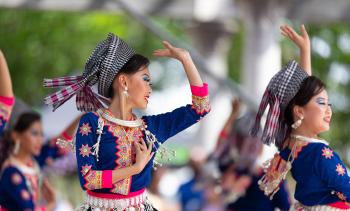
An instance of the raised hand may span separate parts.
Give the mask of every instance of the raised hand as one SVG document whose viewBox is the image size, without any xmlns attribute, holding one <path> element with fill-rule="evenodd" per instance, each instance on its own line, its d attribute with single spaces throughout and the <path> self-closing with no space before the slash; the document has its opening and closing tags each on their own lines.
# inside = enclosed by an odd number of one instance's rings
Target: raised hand
<svg viewBox="0 0 350 211">
<path fill-rule="evenodd" d="M 153 55 L 159 57 L 168 57 L 176 59 L 182 61 L 188 57 L 189 56 L 189 52 L 187 50 L 180 48 L 178 48 L 172 45 L 167 41 L 164 41 L 162 42 L 165 48 L 166 49 L 158 49 L 153 52 Z"/>
<path fill-rule="evenodd" d="M 296 33 L 294 29 L 287 25 L 285 25 L 280 27 L 282 35 L 283 35 L 288 38 L 292 41 L 299 47 L 300 51 L 300 55 L 301 65 L 304 70 L 310 75 L 312 74 L 311 67 L 311 49 L 310 40 L 307 32 L 304 25 L 301 25 L 301 34 Z"/>
<path fill-rule="evenodd" d="M 300 29 L 301 33 L 300 35 L 292 28 L 290 26 L 286 25 L 280 27 L 282 35 L 283 35 L 288 38 L 292 41 L 301 49 L 306 48 L 310 48 L 310 40 L 307 32 L 304 25 L 301 25 Z"/>
</svg>

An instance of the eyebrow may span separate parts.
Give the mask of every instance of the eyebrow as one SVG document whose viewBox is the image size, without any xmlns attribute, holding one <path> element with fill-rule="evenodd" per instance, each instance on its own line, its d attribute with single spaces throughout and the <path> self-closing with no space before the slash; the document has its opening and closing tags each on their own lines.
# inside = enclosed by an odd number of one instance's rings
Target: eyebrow
<svg viewBox="0 0 350 211">
<path fill-rule="evenodd" d="M 323 97 L 319 97 L 315 99 L 318 101 L 320 100 L 329 101 L 329 99 Z"/>
<path fill-rule="evenodd" d="M 146 76 L 150 78 L 150 75 L 146 73 L 144 73 L 143 76 Z"/>
</svg>

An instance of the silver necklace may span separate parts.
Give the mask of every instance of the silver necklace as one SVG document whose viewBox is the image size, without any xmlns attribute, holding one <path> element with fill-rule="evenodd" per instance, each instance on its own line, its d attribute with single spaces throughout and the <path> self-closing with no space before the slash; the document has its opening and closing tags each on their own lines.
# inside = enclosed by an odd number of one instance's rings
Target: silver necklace
<svg viewBox="0 0 350 211">
<path fill-rule="evenodd" d="M 292 134 L 291 137 L 292 138 L 302 141 L 308 142 L 311 143 L 322 143 L 326 145 L 330 145 L 329 144 L 327 141 L 320 139 L 312 138 L 300 135 L 294 134 Z"/>
</svg>

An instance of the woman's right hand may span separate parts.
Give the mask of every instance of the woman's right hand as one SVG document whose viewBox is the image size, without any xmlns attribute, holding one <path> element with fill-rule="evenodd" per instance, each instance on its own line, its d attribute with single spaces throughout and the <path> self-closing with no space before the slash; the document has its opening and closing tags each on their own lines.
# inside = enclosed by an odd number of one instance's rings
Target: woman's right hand
<svg viewBox="0 0 350 211">
<path fill-rule="evenodd" d="M 134 165 L 136 166 L 138 172 L 141 172 L 153 156 L 155 152 L 152 152 L 153 144 L 154 143 L 149 143 L 148 148 L 147 146 L 144 141 L 145 140 L 141 140 L 141 142 L 134 142 L 134 144 L 136 151 L 136 160 Z"/>
<path fill-rule="evenodd" d="M 300 35 L 291 27 L 287 25 L 284 25 L 280 27 L 280 28 L 282 35 L 288 38 L 296 44 L 301 50 L 304 49 L 310 49 L 310 40 L 307 32 L 304 25 L 301 25 L 300 29 L 301 33 Z"/>
</svg>

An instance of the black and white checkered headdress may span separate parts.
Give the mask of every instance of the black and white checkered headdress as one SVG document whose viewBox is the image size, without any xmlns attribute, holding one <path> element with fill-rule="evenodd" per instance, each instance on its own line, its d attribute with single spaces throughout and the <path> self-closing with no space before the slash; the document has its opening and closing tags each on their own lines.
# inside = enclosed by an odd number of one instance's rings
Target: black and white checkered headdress
<svg viewBox="0 0 350 211">
<path fill-rule="evenodd" d="M 291 100 L 292 100 L 299 90 L 302 83 L 309 75 L 300 67 L 296 61 L 292 60 L 277 73 L 270 81 L 264 93 L 263 97 L 261 101 L 254 125 L 251 131 L 252 136 L 256 136 L 260 128 L 261 119 L 268 105 L 269 105 L 269 109 L 267 117 L 263 131 L 261 140 L 265 143 L 269 144 L 274 142 L 277 146 L 281 146 L 286 137 L 287 133 L 288 127 L 284 119 L 284 113 L 285 109 Z"/>
<path fill-rule="evenodd" d="M 109 33 L 107 38 L 98 44 L 86 62 L 85 69 L 81 76 L 70 76 L 44 80 L 44 86 L 52 88 L 57 87 L 65 87 L 45 98 L 45 104 L 52 105 L 54 110 L 60 106 L 73 96 L 77 94 L 76 101 L 77 109 L 81 111 L 94 111 L 104 106 L 102 103 L 108 103 L 108 91 L 115 77 L 119 71 L 129 60 L 134 54 L 134 50 L 130 47 L 121 39 L 112 33 Z M 92 91 L 91 87 L 98 82 L 98 94 Z"/>
</svg>

